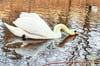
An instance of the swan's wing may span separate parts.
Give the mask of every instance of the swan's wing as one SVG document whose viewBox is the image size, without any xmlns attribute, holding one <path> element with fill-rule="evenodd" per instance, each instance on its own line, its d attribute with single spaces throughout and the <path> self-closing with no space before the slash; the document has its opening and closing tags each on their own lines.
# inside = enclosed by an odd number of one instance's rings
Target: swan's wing
<svg viewBox="0 0 100 66">
<path fill-rule="evenodd" d="M 29 13 L 30 16 L 28 17 L 29 16 L 25 17 L 21 17 L 17 19 L 13 22 L 16 26 L 24 30 L 30 32 L 28 33 L 36 34 L 44 36 L 49 36 L 51 34 L 55 34 L 53 32 L 43 19 L 35 13 Z M 27 13 L 26 15 L 28 15 Z"/>
<path fill-rule="evenodd" d="M 19 28 L 9 25 L 6 23 L 4 23 L 7 28 L 15 35 L 21 37 L 23 34 L 24 36 L 24 31 Z"/>
<path fill-rule="evenodd" d="M 19 17 L 31 17 L 34 16 L 30 14 L 32 13 L 22 12 L 21 13 Z"/>
</svg>

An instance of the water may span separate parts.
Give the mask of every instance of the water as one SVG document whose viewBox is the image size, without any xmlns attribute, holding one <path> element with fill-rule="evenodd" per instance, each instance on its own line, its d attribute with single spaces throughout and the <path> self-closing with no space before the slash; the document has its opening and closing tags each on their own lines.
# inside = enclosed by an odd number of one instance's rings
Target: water
<svg viewBox="0 0 100 66">
<path fill-rule="evenodd" d="M 54 43 L 58 43 L 57 44 L 61 42 L 65 37 L 64 36 L 67 34 L 63 33 L 63 37 L 61 39 L 54 40 L 56 41 L 54 42 L 53 40 L 49 40 L 45 42 L 42 44 L 35 45 L 29 44 L 31 45 L 24 47 L 26 48 L 19 48 L 21 44 L 22 43 L 18 43 L 14 45 L 11 46 L 9 46 L 13 48 L 10 48 L 4 47 L 5 43 L 10 41 L 7 41 L 8 39 L 13 37 L 13 36 L 9 34 L 9 36 L 12 36 L 8 38 L 7 35 L 5 38 L 5 32 L 4 34 L 5 29 L 3 28 L 5 28 L 1 20 L 0 23 L 0 65 L 3 66 L 41 66 L 45 64 L 51 63 L 55 63 L 54 64 L 50 64 L 50 66 L 72 66 L 70 65 L 82 66 L 82 63 L 76 63 L 75 65 L 71 63 L 70 62 L 77 62 L 75 61 L 80 62 L 87 62 L 85 61 L 91 62 L 93 55 L 95 59 L 95 62 L 99 63 L 99 64 L 95 64 L 95 66 L 99 66 L 100 65 L 100 43 L 99 45 L 100 41 L 100 20 L 98 19 L 92 18 L 91 16 L 90 20 L 89 25 L 86 25 L 85 21 L 83 21 L 85 25 L 85 26 L 80 25 L 78 21 L 77 23 L 77 20 L 72 20 L 71 25 L 71 27 L 76 29 L 76 30 L 81 33 L 73 40 L 73 41 L 65 43 L 66 44 L 62 47 L 60 47 L 56 48 L 53 44 Z M 89 66 L 92 64 L 90 63 L 85 64 L 88 66 Z M 68 62 L 70 63 L 64 63 L 62 62 Z M 15 46 L 17 46 L 18 44 L 18 47 L 13 47 Z M 97 15 L 95 14 L 94 14 L 95 16 Z M 38 50 L 39 52 L 36 51 Z M 21 40 L 20 38 L 19 40 Z M 31 42 L 33 42 L 32 40 Z M 99 19 L 99 16 L 98 17 Z M 57 64 L 58 63 L 60 64 Z"/>
</svg>

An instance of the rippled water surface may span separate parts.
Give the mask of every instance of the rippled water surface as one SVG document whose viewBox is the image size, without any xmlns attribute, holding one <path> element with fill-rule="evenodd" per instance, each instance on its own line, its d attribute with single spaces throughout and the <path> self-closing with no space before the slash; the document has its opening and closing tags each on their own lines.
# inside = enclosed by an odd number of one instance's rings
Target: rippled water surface
<svg viewBox="0 0 100 66">
<path fill-rule="evenodd" d="M 11 45 L 10 48 L 4 47 L 4 46 L 7 42 L 11 42 L 6 40 L 10 39 L 6 37 L 9 37 L 4 35 L 8 33 L 4 33 L 6 30 L 5 26 L 3 24 L 1 20 L 0 23 L 0 66 L 42 66 L 42 65 L 46 66 L 46 65 L 43 64 L 53 63 L 55 64 L 51 64 L 47 66 L 70 66 L 73 65 L 75 66 L 75 65 L 69 62 L 75 62 L 79 62 L 81 63 L 76 63 L 76 66 L 80 66 L 82 66 L 82 64 L 81 62 L 91 62 L 93 59 L 93 57 L 95 62 L 96 62 L 95 66 L 100 66 L 100 19 L 99 15 L 97 19 L 90 17 L 89 20 L 90 20 L 87 24 L 85 20 L 84 22 L 83 20 L 84 24 L 83 26 L 81 25 L 76 21 L 72 20 L 71 23 L 71 27 L 76 29 L 79 33 L 79 34 L 74 40 L 70 42 L 66 42 L 64 46 L 62 47 L 58 47 L 58 48 L 53 45 L 54 44 L 56 43 L 57 44 L 61 42 L 65 38 L 66 34 L 62 32 L 63 36 L 61 39 L 53 40 L 48 40 L 43 42 L 39 41 L 37 42 L 40 42 L 37 46 L 33 40 L 29 40 L 30 45 L 25 47 L 26 48 L 19 48 L 21 43 L 15 43 L 15 45 Z M 13 40 L 16 40 L 21 42 L 21 39 L 17 38 L 19 39 L 13 38 Z M 90 63 L 85 64 L 88 66 L 89 66 L 92 64 Z M 68 62 L 70 63 L 66 63 L 68 64 L 64 63 L 60 63 L 62 62 Z M 9 34 L 10 38 L 12 37 L 14 37 Z M 32 45 L 33 42 L 36 45 Z M 36 51 L 38 50 L 39 52 Z M 16 44 L 16 48 L 15 46 Z M 56 64 L 57 63 L 59 64 Z"/>
</svg>

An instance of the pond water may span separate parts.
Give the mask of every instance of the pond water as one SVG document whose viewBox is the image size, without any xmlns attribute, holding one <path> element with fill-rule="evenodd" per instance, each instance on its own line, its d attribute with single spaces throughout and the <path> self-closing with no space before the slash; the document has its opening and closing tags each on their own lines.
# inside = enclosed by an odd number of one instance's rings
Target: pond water
<svg viewBox="0 0 100 66">
<path fill-rule="evenodd" d="M 62 47 L 56 47 L 52 44 L 54 43 L 58 43 L 57 44 L 63 40 L 66 36 L 66 34 L 65 33 L 61 33 L 63 34 L 62 38 L 58 39 L 54 41 L 55 40 L 49 40 L 45 41 L 41 44 L 35 45 L 37 44 L 33 45 L 31 43 L 35 42 L 31 40 L 29 41 L 30 45 L 26 47 L 22 48 L 19 48 L 21 43 L 18 43 L 13 46 L 14 45 L 9 46 L 13 48 L 5 47 L 5 45 L 8 41 L 6 40 L 10 39 L 6 37 L 8 36 L 5 36 L 5 33 L 6 29 L 1 20 L 0 23 L 0 66 L 73 66 L 71 65 L 76 66 L 74 65 L 78 66 L 82 66 L 82 63 L 80 62 L 86 62 L 86 66 L 90 66 L 92 64 L 90 63 L 93 59 L 93 57 L 95 62 L 95 66 L 100 66 L 100 19 L 99 14 L 97 18 L 96 16 L 95 19 L 92 15 L 92 18 L 91 16 L 89 21 L 87 24 L 84 20 L 84 26 L 80 25 L 77 21 L 73 20 L 71 22 L 71 27 L 76 29 L 79 33 L 78 37 L 77 35 L 76 37 L 73 41 L 65 43 L 66 44 Z M 19 38 L 13 38 L 13 40 L 21 41 L 21 39 Z M 77 63 L 75 65 L 74 61 L 75 62 Z M 40 43 L 42 42 L 40 41 L 39 41 Z M 67 63 L 68 61 L 70 63 Z M 14 46 L 16 45 L 17 47 Z M 38 50 L 39 52 L 36 51 Z M 48 64 L 51 63 L 50 65 Z M 47 64 L 49 65 L 44 65 Z M 97 15 L 96 13 L 95 15 Z M 65 61 L 66 63 L 64 63 Z M 72 61 L 73 63 L 71 63 Z M 9 35 L 10 37 L 10 34 Z"/>
</svg>

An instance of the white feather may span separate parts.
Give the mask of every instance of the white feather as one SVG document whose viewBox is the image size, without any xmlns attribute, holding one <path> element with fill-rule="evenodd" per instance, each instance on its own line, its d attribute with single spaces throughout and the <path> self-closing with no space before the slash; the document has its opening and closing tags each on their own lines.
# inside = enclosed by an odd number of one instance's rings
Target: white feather
<svg viewBox="0 0 100 66">
<path fill-rule="evenodd" d="M 24 35 L 24 31 L 19 28 L 9 25 L 5 23 L 4 23 L 9 30 L 15 35 L 20 37 L 20 36 Z"/>
<path fill-rule="evenodd" d="M 13 23 L 18 27 L 32 34 L 35 34 L 43 36 L 48 36 L 46 37 L 53 35 L 51 34 L 55 34 L 54 33 L 46 23 L 42 18 L 35 13 L 28 13 L 30 14 L 26 13 L 22 13 L 20 16 L 20 18 L 16 19 Z M 26 17 L 25 18 L 25 16 L 26 16 Z"/>
<path fill-rule="evenodd" d="M 24 35 L 26 35 L 25 38 L 40 39 L 48 39 L 48 37 L 38 35 L 34 34 L 31 34 L 27 32 L 20 28 L 9 25 L 6 23 L 4 23 L 9 30 L 15 35 L 21 37 Z"/>
</svg>

